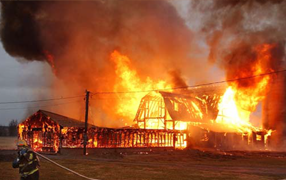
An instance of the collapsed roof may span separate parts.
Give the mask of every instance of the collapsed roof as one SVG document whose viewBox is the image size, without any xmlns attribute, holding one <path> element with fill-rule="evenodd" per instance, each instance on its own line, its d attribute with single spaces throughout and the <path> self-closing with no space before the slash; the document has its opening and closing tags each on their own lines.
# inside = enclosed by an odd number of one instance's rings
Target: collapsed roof
<svg viewBox="0 0 286 180">
<path fill-rule="evenodd" d="M 143 97 L 139 106 L 135 119 L 138 122 L 143 121 L 143 119 L 159 119 L 180 121 L 189 122 L 204 122 L 216 119 L 218 112 L 218 104 L 222 94 L 218 93 L 201 94 L 191 92 L 191 93 L 174 93 L 159 91 L 157 92 L 152 92 Z"/>
</svg>

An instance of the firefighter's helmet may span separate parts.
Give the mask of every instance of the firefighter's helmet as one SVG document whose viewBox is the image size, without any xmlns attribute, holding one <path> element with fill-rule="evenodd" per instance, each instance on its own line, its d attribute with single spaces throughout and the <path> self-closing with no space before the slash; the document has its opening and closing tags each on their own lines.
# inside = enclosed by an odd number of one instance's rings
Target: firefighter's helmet
<svg viewBox="0 0 286 180">
<path fill-rule="evenodd" d="M 19 147 L 28 147 L 28 145 L 26 141 L 24 140 L 18 140 L 17 145 Z"/>
</svg>

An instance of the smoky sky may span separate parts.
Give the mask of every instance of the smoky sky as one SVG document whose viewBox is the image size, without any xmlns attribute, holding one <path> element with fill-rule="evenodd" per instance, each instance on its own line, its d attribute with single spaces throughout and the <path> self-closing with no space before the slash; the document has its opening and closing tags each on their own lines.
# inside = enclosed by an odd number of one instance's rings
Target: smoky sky
<svg viewBox="0 0 286 180">
<path fill-rule="evenodd" d="M 285 35 L 284 31 L 286 24 L 285 19 L 286 8 L 285 1 L 279 0 L 270 1 L 264 0 L 233 0 L 179 1 L 181 2 L 153 0 L 149 1 L 96 1 L 78 2 L 46 1 L 16 1 L 3 1 L 1 8 L 1 38 L 4 48 L 8 54 L 18 59 L 21 58 L 27 61 L 45 61 L 56 69 L 57 77 L 69 90 L 73 89 L 75 93 L 82 92 L 85 87 L 94 90 L 111 90 L 115 80 L 114 65 L 108 60 L 109 54 L 114 50 L 118 50 L 135 61 L 133 65 L 142 77 L 150 76 L 155 79 L 165 79 L 171 75 L 175 84 L 185 84 L 185 82 L 205 82 L 217 76 L 210 67 L 218 67 L 225 72 L 227 78 L 233 78 L 241 67 L 250 66 L 255 60 L 256 53 L 253 47 L 263 44 L 276 44 L 272 51 L 273 61 L 270 65 L 272 69 L 280 68 L 283 64 L 285 49 Z M 54 63 L 48 60 L 47 53 L 51 54 L 54 58 Z M 56 90 L 61 93 L 66 93 L 66 91 Z"/>
<path fill-rule="evenodd" d="M 50 77 L 53 76 L 47 63 L 35 62 L 19 62 L 17 61 L 6 53 L 1 44 L 0 49 L 0 102 L 22 101 L 34 99 L 38 99 L 42 97 L 48 98 L 51 96 L 49 87 L 51 83 Z M 24 118 L 28 116 L 27 111 L 28 106 L 32 107 L 40 105 L 38 104 L 2 104 L 0 107 L 0 125 L 7 125 L 13 119 L 20 121 Z M 32 111 L 36 111 L 40 108 L 38 107 L 34 108 L 31 108 Z"/>
<path fill-rule="evenodd" d="M 60 1 L 47 2 L 39 1 L 23 2 L 19 1 L 7 2 L 9 1 L 2 2 L 2 14 L 1 39 L 5 49 L 11 56 L 24 58 L 28 61 L 47 61 L 53 68 L 56 76 L 61 79 L 66 88 L 61 91 L 58 85 L 55 85 L 55 93 L 72 94 L 82 93 L 86 88 L 92 91 L 112 91 L 116 83 L 115 64 L 108 59 L 110 55 L 115 49 L 132 59 L 132 68 L 136 70 L 141 79 L 146 79 L 149 77 L 155 81 L 168 78 L 170 71 L 178 70 L 188 74 L 197 73 L 193 70 L 195 62 L 189 57 L 189 50 L 192 43 L 192 32 L 185 24 L 183 19 L 178 14 L 174 6 L 167 1 L 154 0 L 154 1 L 113 1 L 88 1 L 82 2 L 74 1 L 70 2 Z M 111 102 L 101 102 L 98 106 L 105 107 L 104 110 L 107 114 L 112 114 L 121 100 L 115 100 Z M 192 66 L 189 62 L 193 61 Z M 125 87 L 121 87 L 123 91 Z"/>
</svg>

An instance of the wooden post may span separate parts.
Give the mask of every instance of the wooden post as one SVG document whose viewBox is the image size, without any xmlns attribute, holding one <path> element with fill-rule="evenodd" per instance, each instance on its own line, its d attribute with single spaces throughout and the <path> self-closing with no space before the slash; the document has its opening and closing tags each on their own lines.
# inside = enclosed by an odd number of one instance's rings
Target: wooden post
<svg viewBox="0 0 286 180">
<path fill-rule="evenodd" d="M 176 137 L 177 139 L 176 134 L 174 131 L 173 136 L 173 147 L 175 150 L 176 146 Z"/>
<path fill-rule="evenodd" d="M 165 104 L 164 111 L 164 128 L 166 131 L 167 127 L 167 109 Z M 161 100 L 161 104 L 162 106 L 162 102 Z"/>
<path fill-rule="evenodd" d="M 61 136 L 63 136 L 62 133 L 62 128 L 60 125 L 60 129 L 59 132 L 60 130 L 59 135 L 59 149 L 58 153 L 61 154 L 62 144 L 63 137 Z"/>
<path fill-rule="evenodd" d="M 89 101 L 89 98 L 90 92 L 86 90 L 86 95 L 85 99 L 86 103 L 85 116 L 85 123 L 84 138 L 84 155 L 88 154 L 87 153 L 86 149 L 87 141 L 87 137 L 88 139 L 87 134 L 88 117 Z"/>
</svg>

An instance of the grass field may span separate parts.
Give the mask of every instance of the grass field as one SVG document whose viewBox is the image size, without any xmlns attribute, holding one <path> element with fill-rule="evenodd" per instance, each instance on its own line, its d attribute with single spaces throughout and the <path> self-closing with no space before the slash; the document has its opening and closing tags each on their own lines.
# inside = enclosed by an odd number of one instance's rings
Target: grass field
<svg viewBox="0 0 286 180">
<path fill-rule="evenodd" d="M 133 154 L 122 155 L 118 154 L 113 154 L 107 155 L 103 158 L 99 156 L 90 156 L 76 155 L 70 156 L 62 155 L 48 156 L 57 162 L 87 176 L 104 180 L 161 180 L 165 179 L 176 180 L 247 180 L 281 180 L 286 178 L 286 157 L 282 154 L 267 154 L 255 153 L 245 154 L 242 156 L 239 152 L 235 152 L 236 155 L 224 155 L 213 153 L 206 153 L 190 150 L 185 151 L 180 151 L 164 152 L 145 155 Z M 82 179 L 42 159 L 40 170 L 41 180 L 78 180 Z M 0 179 L 7 180 L 14 180 L 18 179 L 18 174 L 17 169 L 12 169 L 11 164 L 12 159 L 3 159 L 0 163 Z"/>
<path fill-rule="evenodd" d="M 179 150 L 175 151 L 171 150 L 146 152 L 135 152 L 121 153 L 120 150 L 113 151 L 99 150 L 92 154 L 85 156 L 78 152 L 72 151 L 59 155 L 48 155 L 48 157 L 65 166 L 89 177 L 105 180 L 250 180 L 279 180 L 286 179 L 286 153 L 264 152 L 223 152 L 209 151 L 205 152 L 197 150 Z M 40 180 L 79 180 L 83 179 L 72 174 L 50 163 L 45 160 L 41 159 L 40 176 Z M 0 180 L 19 180 L 18 169 L 13 169 L 11 165 L 12 161 L 16 156 L 16 151 L 0 150 Z"/>
</svg>

